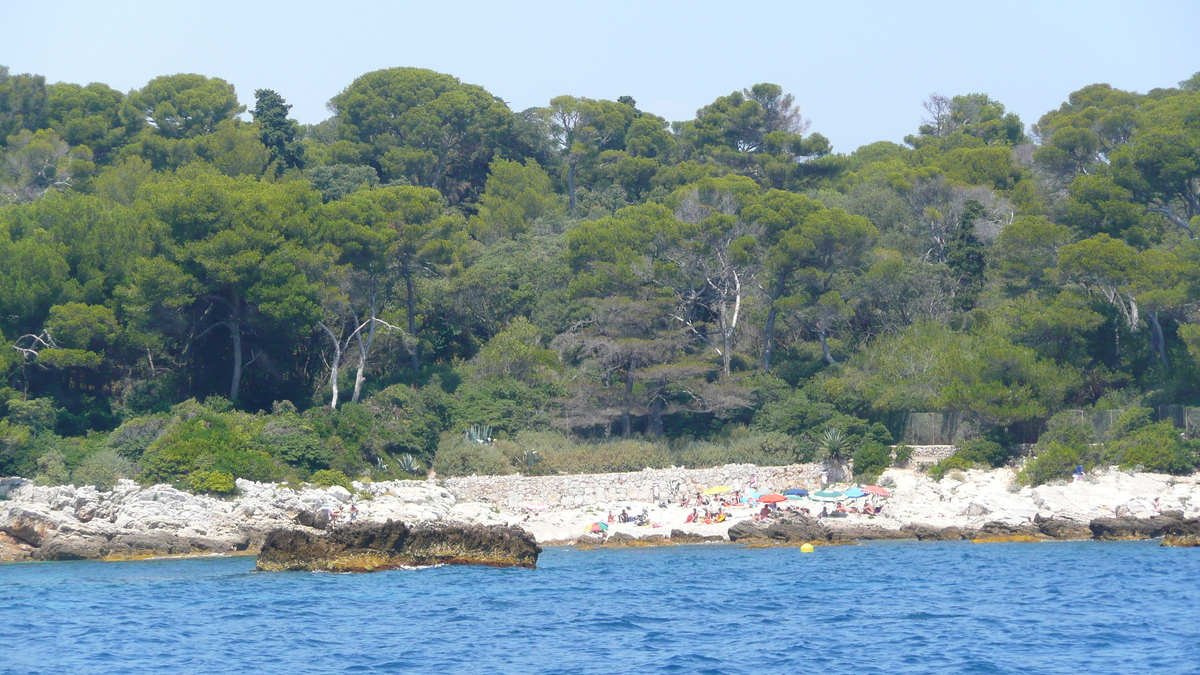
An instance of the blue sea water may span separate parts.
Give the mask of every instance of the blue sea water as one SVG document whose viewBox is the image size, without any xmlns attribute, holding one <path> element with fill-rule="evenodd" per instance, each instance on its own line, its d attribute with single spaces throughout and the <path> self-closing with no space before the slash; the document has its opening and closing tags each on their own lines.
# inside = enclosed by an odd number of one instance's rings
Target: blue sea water
<svg viewBox="0 0 1200 675">
<path fill-rule="evenodd" d="M 723 546 L 581 551 L 563 547 L 546 550 L 536 570 L 446 567 L 352 575 L 253 572 L 254 558 L 242 557 L 112 563 L 87 562 L 0 565 L 0 673 L 594 673 L 1200 673 L 1200 549 L 1159 548 L 1157 542 L 1004 544 L 881 542 L 802 554 L 795 548 L 751 549 Z"/>
</svg>

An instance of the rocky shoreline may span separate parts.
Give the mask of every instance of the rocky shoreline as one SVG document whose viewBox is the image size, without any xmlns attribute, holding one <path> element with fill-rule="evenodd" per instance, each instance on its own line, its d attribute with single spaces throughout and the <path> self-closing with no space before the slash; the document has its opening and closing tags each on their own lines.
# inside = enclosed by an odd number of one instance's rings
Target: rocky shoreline
<svg viewBox="0 0 1200 675">
<path fill-rule="evenodd" d="M 300 529 L 279 529 L 268 534 L 257 559 L 256 570 L 264 571 L 370 572 L 401 568 L 440 565 L 482 565 L 494 567 L 512 567 L 535 568 L 541 549 L 529 534 L 515 527 L 495 525 L 423 524 L 411 527 L 401 522 L 390 520 L 384 523 L 357 523 L 325 533 L 316 533 Z"/>
<path fill-rule="evenodd" d="M 1166 546 L 1200 546 L 1200 476 L 1181 477 L 1114 471 L 1095 474 L 1080 482 L 1034 488 L 1014 486 L 1012 470 L 971 471 L 936 482 L 916 471 L 890 470 L 882 479 L 893 488 L 882 515 L 816 519 L 785 511 L 765 520 L 753 519 L 758 507 L 729 509 L 729 519 L 719 524 L 683 523 L 691 508 L 626 500 L 571 508 L 563 506 L 501 507 L 494 503 L 464 501 L 454 492 L 432 481 L 402 481 L 324 488 L 255 483 L 239 479 L 237 497 L 223 498 L 190 494 L 165 485 L 143 487 L 126 480 L 106 492 L 92 487 L 37 486 L 23 479 L 0 479 L 0 562 L 34 560 L 119 560 L 163 556 L 260 553 L 273 532 L 296 533 L 292 541 L 312 548 L 328 526 L 331 513 L 356 511 L 356 523 L 402 523 L 413 530 L 511 526 L 510 537 L 519 530 L 532 546 L 562 544 L 611 547 L 723 542 L 763 545 L 834 544 L 883 539 L 1013 541 L 1162 539 Z M 461 547 L 442 556 L 423 558 L 402 546 L 370 561 L 373 566 L 465 562 Z M 603 540 L 584 532 L 619 511 L 648 512 L 650 526 L 614 523 Z M 523 566 L 528 557 L 485 554 L 479 556 L 481 564 L 515 564 Z M 360 548 L 347 539 L 346 548 Z"/>
</svg>

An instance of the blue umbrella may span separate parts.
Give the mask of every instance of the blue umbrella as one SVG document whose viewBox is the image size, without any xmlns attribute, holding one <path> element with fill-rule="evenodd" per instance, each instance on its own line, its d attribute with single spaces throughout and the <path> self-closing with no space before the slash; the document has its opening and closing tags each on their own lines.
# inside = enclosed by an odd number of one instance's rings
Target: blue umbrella
<svg viewBox="0 0 1200 675">
<path fill-rule="evenodd" d="M 808 495 L 808 491 L 803 489 L 790 489 L 784 492 L 785 495 L 791 495 L 804 496 Z"/>
<path fill-rule="evenodd" d="M 852 487 L 845 491 L 844 496 L 847 498 L 854 499 L 866 496 L 866 494 L 863 490 L 856 486 Z"/>
</svg>

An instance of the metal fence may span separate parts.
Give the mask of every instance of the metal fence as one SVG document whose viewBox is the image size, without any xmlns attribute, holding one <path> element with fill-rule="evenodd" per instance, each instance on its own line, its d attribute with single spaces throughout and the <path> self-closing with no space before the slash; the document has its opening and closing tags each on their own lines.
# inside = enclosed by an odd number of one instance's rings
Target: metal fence
<svg viewBox="0 0 1200 675">
<path fill-rule="evenodd" d="M 956 413 L 908 413 L 903 439 L 905 443 L 911 445 L 951 445 L 960 440 L 963 432 L 960 415 Z"/>
</svg>

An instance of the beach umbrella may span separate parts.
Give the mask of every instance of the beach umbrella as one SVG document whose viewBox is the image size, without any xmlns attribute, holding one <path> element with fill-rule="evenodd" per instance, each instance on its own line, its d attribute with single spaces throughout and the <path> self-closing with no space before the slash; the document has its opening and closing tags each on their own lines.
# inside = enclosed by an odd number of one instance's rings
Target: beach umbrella
<svg viewBox="0 0 1200 675">
<path fill-rule="evenodd" d="M 786 501 L 788 498 L 780 494 L 770 493 L 758 497 L 758 501 L 762 503 L 776 503 Z"/>
<path fill-rule="evenodd" d="M 869 485 L 862 488 L 863 491 L 870 494 L 885 497 L 890 496 L 890 491 L 881 487 L 873 485 Z"/>
<path fill-rule="evenodd" d="M 607 523 L 601 522 L 593 522 L 587 529 L 587 531 L 595 533 L 607 531 L 608 527 Z"/>
<path fill-rule="evenodd" d="M 860 498 L 865 496 L 866 494 L 863 490 L 856 486 L 850 488 L 844 492 L 844 497 L 851 499 L 855 499 Z"/>
<path fill-rule="evenodd" d="M 786 491 L 782 494 L 790 496 L 792 495 L 801 496 L 806 496 L 809 494 L 807 490 L 794 488 Z"/>
<path fill-rule="evenodd" d="M 815 501 L 826 502 L 835 502 L 840 501 L 845 498 L 845 494 L 838 491 L 817 491 L 809 495 L 809 498 Z"/>
<path fill-rule="evenodd" d="M 723 494 L 732 491 L 730 487 L 722 485 L 718 486 L 712 487 L 703 492 L 704 495 L 714 495 Z"/>
<path fill-rule="evenodd" d="M 806 498 L 807 494 L 803 495 L 795 494 L 786 494 L 787 499 L 796 501 Z"/>
</svg>

